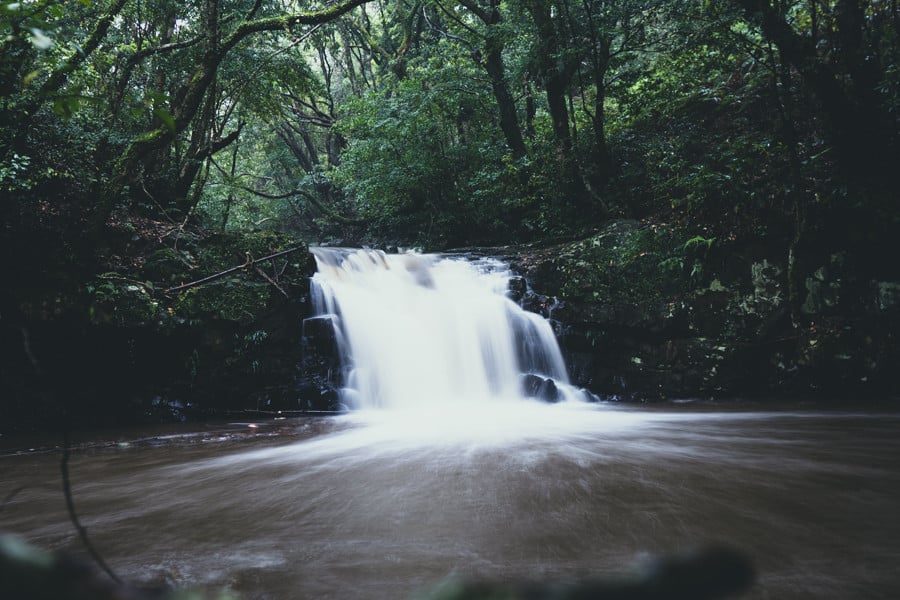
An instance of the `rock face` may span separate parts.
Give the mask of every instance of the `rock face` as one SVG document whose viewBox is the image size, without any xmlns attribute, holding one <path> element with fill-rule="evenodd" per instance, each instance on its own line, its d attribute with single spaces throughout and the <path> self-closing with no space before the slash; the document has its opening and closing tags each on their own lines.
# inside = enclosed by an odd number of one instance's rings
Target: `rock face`
<svg viewBox="0 0 900 600">
<path fill-rule="evenodd" d="M 281 234 L 259 233 L 183 240 L 176 250 L 169 248 L 144 253 L 145 261 L 100 274 L 70 290 L 69 295 L 24 294 L 0 324 L 0 346 L 6 359 L 0 366 L 0 431 L 39 427 L 120 424 L 138 421 L 170 421 L 229 410 L 280 411 L 332 407 L 330 400 L 311 393 L 316 385 L 303 369 L 302 324 L 310 311 L 308 279 L 316 267 L 300 243 Z M 181 283 L 195 281 L 282 249 L 299 248 L 278 258 L 249 265 L 200 285 L 177 289 Z"/>
<path fill-rule="evenodd" d="M 773 393 L 822 392 L 839 395 L 857 391 L 876 396 L 895 395 L 900 391 L 890 367 L 900 363 L 897 335 L 900 330 L 900 285 L 897 281 L 861 280 L 847 253 L 831 255 L 806 280 L 799 317 L 791 308 L 788 296 L 786 257 L 773 256 L 764 244 L 734 240 L 722 241 L 660 224 L 619 221 L 589 239 L 538 251 L 527 251 L 513 261 L 513 267 L 530 282 L 527 292 L 516 291 L 524 305 L 552 320 L 573 381 L 606 398 L 637 400 Z"/>
<path fill-rule="evenodd" d="M 321 410 L 332 411 L 341 410 L 339 392 L 342 376 L 341 356 L 337 338 L 338 326 L 334 315 L 320 315 L 306 318 L 303 322 L 302 348 L 303 352 L 301 385 L 298 389 L 301 407 L 307 410 Z"/>
</svg>

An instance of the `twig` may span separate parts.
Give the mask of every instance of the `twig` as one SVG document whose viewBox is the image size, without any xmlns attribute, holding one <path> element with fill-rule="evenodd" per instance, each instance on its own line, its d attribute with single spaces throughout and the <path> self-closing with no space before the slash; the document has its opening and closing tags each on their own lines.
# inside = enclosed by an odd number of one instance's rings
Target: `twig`
<svg viewBox="0 0 900 600">
<path fill-rule="evenodd" d="M 62 481 L 66 504 L 70 519 L 75 527 L 83 544 L 86 548 L 92 558 L 111 579 L 118 584 L 122 583 L 121 579 L 112 570 L 103 559 L 93 546 L 88 536 L 87 531 L 81 523 L 75 509 L 70 483 L 68 464 L 70 456 L 70 443 L 68 429 L 64 436 L 64 441 L 63 456 L 61 462 Z"/>
<path fill-rule="evenodd" d="M 282 264 L 281 268 L 278 271 L 274 279 L 278 279 L 283 275 L 287 268 L 289 264 L 289 263 L 286 259 Z"/>
<path fill-rule="evenodd" d="M 23 340 L 23 347 L 25 354 L 38 376 L 44 376 L 38 362 L 33 352 L 29 333 L 26 327 L 21 327 L 20 330 Z"/>
<path fill-rule="evenodd" d="M 286 298 L 290 299 L 290 297 L 285 290 L 281 288 L 277 282 L 275 281 L 260 268 L 258 266 L 254 265 L 255 270 L 268 282 L 273 286 Z"/>
<path fill-rule="evenodd" d="M 163 207 L 159 202 L 147 189 L 145 180 L 143 174 L 141 174 L 140 179 L 141 187 L 146 196 L 151 199 L 156 206 L 170 223 L 175 224 L 176 222 Z"/>
<path fill-rule="evenodd" d="M 258 263 L 268 260 L 294 252 L 301 249 L 305 249 L 305 245 L 282 251 L 254 260 L 248 260 L 244 263 L 198 280 L 163 290 L 165 294 L 177 292 L 204 284 L 230 274 L 255 265 Z"/>
<path fill-rule="evenodd" d="M 173 245 L 173 250 L 177 251 L 178 243 L 184 233 L 184 229 L 193 214 L 197 204 L 194 204 L 187 213 L 184 219 L 178 228 Z M 208 162 L 207 167 L 208 169 Z"/>
</svg>

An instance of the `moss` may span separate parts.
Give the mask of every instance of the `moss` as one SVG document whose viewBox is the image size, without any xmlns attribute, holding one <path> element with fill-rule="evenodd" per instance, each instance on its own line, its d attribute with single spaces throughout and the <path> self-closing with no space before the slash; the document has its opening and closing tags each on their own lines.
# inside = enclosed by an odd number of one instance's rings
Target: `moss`
<svg viewBox="0 0 900 600">
<path fill-rule="evenodd" d="M 143 274 L 146 279 L 165 284 L 175 284 L 190 277 L 190 271 L 195 267 L 192 263 L 192 257 L 189 253 L 166 247 L 155 251 L 146 258 L 143 267 Z"/>
<path fill-rule="evenodd" d="M 617 303 L 638 304 L 661 301 L 697 285 L 704 273 L 701 258 L 691 241 L 701 239 L 684 230 L 661 225 L 643 225 L 633 222 L 618 222 L 594 237 L 561 247 L 552 263 L 561 276 L 560 295 L 565 299 L 581 301 L 604 301 Z"/>
<path fill-rule="evenodd" d="M 177 315 L 189 319 L 217 319 L 242 323 L 248 323 L 257 319 L 267 311 L 270 295 L 270 286 L 266 283 L 259 283 L 237 279 L 226 279 L 221 281 L 190 289 L 183 293 L 176 302 L 174 308 Z"/>
<path fill-rule="evenodd" d="M 147 148 L 159 143 L 169 131 L 164 128 L 159 128 L 139 135 L 133 139 L 116 163 L 116 171 L 123 174 L 128 173 L 131 163 L 136 160 L 145 153 Z"/>
<path fill-rule="evenodd" d="M 249 259 L 257 259 L 297 245 L 297 240 L 288 235 L 272 231 L 257 231 L 253 232 L 216 234 L 204 239 L 195 249 L 196 261 L 204 273 L 212 273 L 239 265 Z M 290 260 L 289 268 L 307 269 L 302 253 L 285 257 Z M 296 271 L 297 276 L 306 277 L 312 273 Z"/>
</svg>

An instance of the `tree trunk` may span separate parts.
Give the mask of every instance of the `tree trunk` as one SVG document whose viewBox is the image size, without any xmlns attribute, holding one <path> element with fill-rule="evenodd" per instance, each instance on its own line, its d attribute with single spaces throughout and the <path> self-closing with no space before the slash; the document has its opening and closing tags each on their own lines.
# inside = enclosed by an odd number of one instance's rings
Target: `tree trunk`
<svg viewBox="0 0 900 600">
<path fill-rule="evenodd" d="M 485 56 L 483 64 L 491 82 L 492 92 L 498 107 L 500 118 L 500 126 L 507 144 L 515 158 L 522 158 L 527 152 L 518 118 L 514 99 L 509 89 L 503 57 L 504 44 L 496 28 L 501 22 L 501 17 L 498 0 L 492 0 L 489 7 L 485 8 L 470 0 L 461 0 L 461 4 L 478 17 L 487 27 L 485 38 Z"/>
<path fill-rule="evenodd" d="M 514 157 L 519 158 L 524 156 L 527 151 L 519 124 L 515 103 L 507 83 L 502 56 L 502 48 L 495 43 L 489 41 L 486 49 L 485 68 L 491 80 L 492 91 L 495 98 L 500 116 L 500 126 L 506 141 Z"/>
<path fill-rule="evenodd" d="M 873 102 L 873 76 L 857 74 L 860 60 L 853 58 L 859 47 L 861 31 L 865 24 L 861 9 L 855 0 L 842 0 L 837 7 L 839 49 L 837 66 L 850 67 L 848 77 L 855 84 L 850 88 L 854 93 L 850 95 L 842 82 L 847 78 L 826 60 L 817 55 L 815 44 L 818 40 L 811 40 L 799 35 L 768 0 L 737 0 L 749 18 L 758 22 L 765 37 L 775 44 L 784 60 L 796 69 L 807 86 L 820 102 L 828 124 L 829 134 L 839 164 L 850 179 L 862 182 L 867 179 L 886 176 L 889 159 L 897 153 L 892 140 L 892 119 L 884 117 L 884 110 L 877 101 Z"/>
<path fill-rule="evenodd" d="M 197 114 L 210 87 L 215 80 L 218 69 L 230 50 L 247 37 L 257 32 L 283 30 L 300 24 L 315 25 L 333 20 L 369 0 L 348 0 L 317 11 L 303 12 L 277 17 L 263 18 L 242 23 L 228 37 L 221 35 L 219 27 L 218 0 L 206 0 L 204 7 L 204 53 L 200 64 L 178 95 L 172 110 L 172 124 L 158 128 L 134 139 L 117 163 L 113 180 L 101 204 L 107 214 L 113 205 L 120 200 L 126 189 L 131 196 L 144 187 L 144 177 L 160 155 L 168 150 L 180 134 L 186 131 Z"/>
<path fill-rule="evenodd" d="M 552 16 L 550 3 L 546 0 L 526 0 L 525 6 L 537 29 L 539 40 L 536 65 L 543 82 L 555 137 L 561 157 L 568 159 L 572 145 L 569 127 L 569 116 L 566 101 L 566 90 L 570 81 L 560 53 L 560 44 Z"/>
</svg>

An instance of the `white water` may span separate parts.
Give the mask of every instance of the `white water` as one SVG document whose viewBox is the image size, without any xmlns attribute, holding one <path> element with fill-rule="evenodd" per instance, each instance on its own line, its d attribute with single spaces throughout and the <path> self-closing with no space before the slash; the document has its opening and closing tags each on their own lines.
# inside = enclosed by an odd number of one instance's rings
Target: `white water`
<svg viewBox="0 0 900 600">
<path fill-rule="evenodd" d="M 345 371 L 343 401 L 354 409 L 393 409 L 412 411 L 471 407 L 522 401 L 524 374 L 531 374 L 554 381 L 563 400 L 583 399 L 583 393 L 569 386 L 565 366 L 550 324 L 538 315 L 523 310 L 507 296 L 510 273 L 501 262 L 484 258 L 474 262 L 462 258 L 407 253 L 390 255 L 380 251 L 325 248 L 313 248 L 318 270 L 312 281 L 314 307 L 318 315 L 333 315 Z"/>
</svg>

